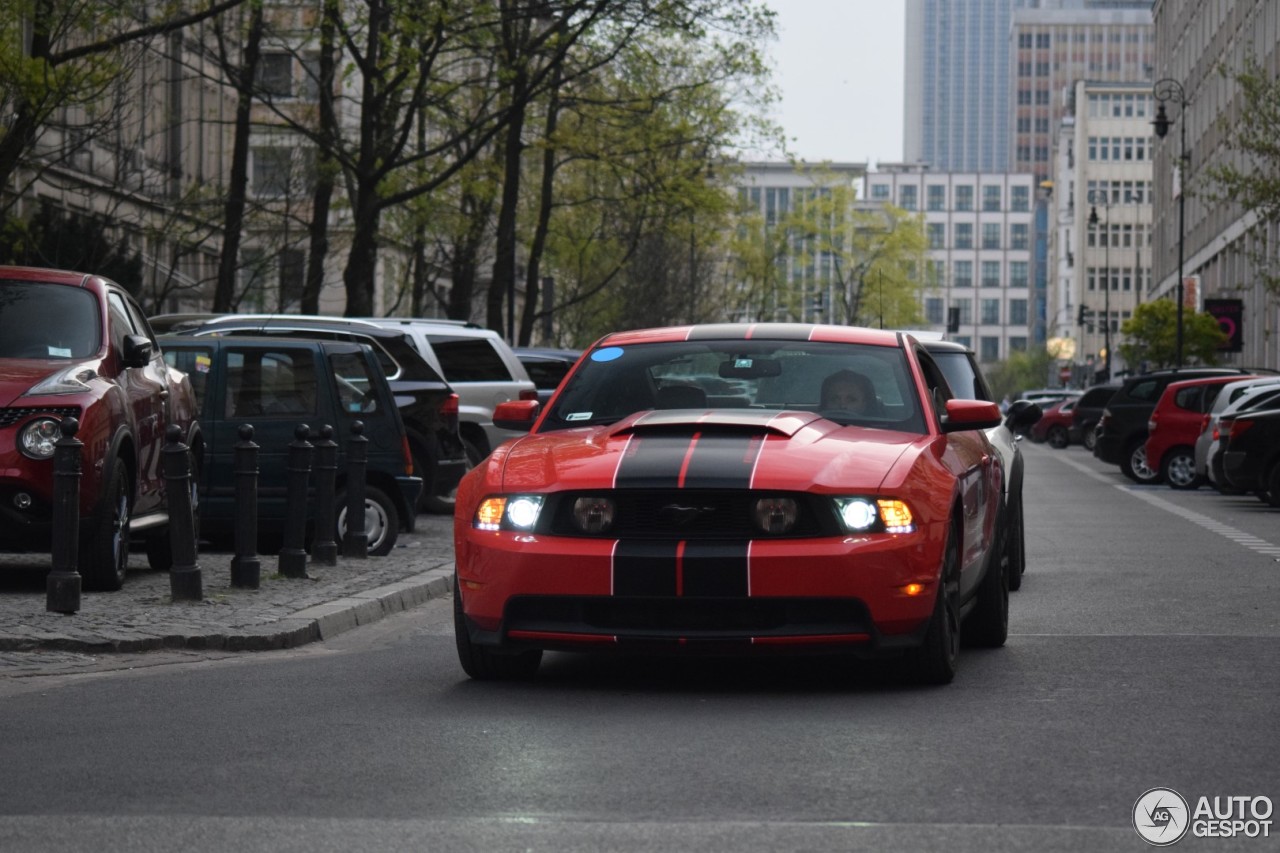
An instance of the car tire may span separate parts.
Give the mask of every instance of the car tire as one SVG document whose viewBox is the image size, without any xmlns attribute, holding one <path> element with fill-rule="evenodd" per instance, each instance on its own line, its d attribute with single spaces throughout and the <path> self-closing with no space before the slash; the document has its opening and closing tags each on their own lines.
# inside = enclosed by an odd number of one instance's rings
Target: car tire
<svg viewBox="0 0 1280 853">
<path fill-rule="evenodd" d="M 1178 490 L 1191 490 L 1198 489 L 1204 480 L 1195 472 L 1195 459 L 1194 452 L 1191 448 L 1179 447 L 1166 452 L 1162 461 L 1162 476 L 1165 482 L 1172 488 Z"/>
<path fill-rule="evenodd" d="M 1069 443 L 1069 436 L 1066 428 L 1059 425 L 1051 428 L 1048 433 L 1046 439 L 1048 444 L 1053 448 L 1060 449 L 1067 447 Z"/>
<path fill-rule="evenodd" d="M 987 567 L 977 593 L 977 600 L 965 623 L 964 640 L 969 645 L 997 649 L 1005 644 L 1008 634 L 1009 594 L 1009 564 L 1006 546 L 1008 535 L 1006 520 L 1002 518 L 998 521 L 997 538 L 987 559 Z"/>
<path fill-rule="evenodd" d="M 1015 499 L 1012 499 L 1009 507 L 1007 532 L 1005 543 L 1008 567 L 1008 584 L 1010 591 L 1020 590 L 1026 565 L 1025 554 L 1025 535 L 1022 498 L 1020 492 Z"/>
<path fill-rule="evenodd" d="M 378 488 L 367 485 L 365 491 L 365 505 L 366 509 L 365 528 L 369 538 L 366 552 L 371 556 L 385 556 L 391 552 L 397 540 L 400 524 L 398 511 L 394 501 Z M 346 531 L 346 494 L 344 490 L 337 495 L 335 505 L 338 509 L 336 528 L 336 541 L 341 547 Z"/>
<path fill-rule="evenodd" d="M 1145 444 L 1144 438 L 1129 445 L 1121 460 L 1120 467 L 1123 474 L 1136 483 L 1144 485 L 1158 484 L 1161 480 L 1160 472 L 1152 470 L 1147 463 Z"/>
<path fill-rule="evenodd" d="M 1091 454 L 1094 450 L 1096 443 L 1095 424 L 1091 423 L 1082 426 L 1082 444 Z"/>
<path fill-rule="evenodd" d="M 960 526 L 953 522 L 947 538 L 935 604 L 922 645 L 912 651 L 909 662 L 911 673 L 918 683 L 932 685 L 946 685 L 954 679 L 958 662 L 961 629 L 959 611 L 959 589 L 958 574 Z"/>
<path fill-rule="evenodd" d="M 467 629 L 461 601 L 459 582 L 455 573 L 453 592 L 453 611 L 455 642 L 460 663 L 465 673 L 471 678 L 477 680 L 527 680 L 534 676 L 541 662 L 542 653 L 540 649 L 504 653 L 472 643 Z"/>
<path fill-rule="evenodd" d="M 129 471 L 127 465 L 118 459 L 110 464 L 97 514 L 80 543 L 80 571 L 84 588 L 93 591 L 117 591 L 123 586 L 128 566 L 130 541 L 129 526 L 132 513 L 132 497 L 127 478 Z"/>
<path fill-rule="evenodd" d="M 167 525 L 163 530 L 146 538 L 146 553 L 149 567 L 156 571 L 169 571 L 173 566 L 172 533 Z M 201 532 L 200 527 L 199 494 L 199 468 L 195 457 L 192 453 L 189 458 L 191 475 L 190 482 L 190 503 L 192 511 L 194 535 L 198 552 Z"/>
<path fill-rule="evenodd" d="M 1267 481 L 1268 488 L 1265 494 L 1269 504 L 1273 507 L 1280 507 L 1280 463 L 1276 463 L 1272 468 Z"/>
</svg>

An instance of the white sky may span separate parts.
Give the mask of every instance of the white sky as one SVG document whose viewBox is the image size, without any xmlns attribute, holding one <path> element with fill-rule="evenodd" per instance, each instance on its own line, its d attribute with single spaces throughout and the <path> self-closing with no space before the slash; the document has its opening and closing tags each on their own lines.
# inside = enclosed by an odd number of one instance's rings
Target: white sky
<svg viewBox="0 0 1280 853">
<path fill-rule="evenodd" d="M 805 161 L 864 162 L 873 167 L 879 162 L 901 162 L 903 155 L 903 103 L 905 0 L 765 0 L 777 13 L 778 41 L 770 47 L 775 83 L 783 96 L 771 117 L 785 128 L 790 151 Z"/>
</svg>

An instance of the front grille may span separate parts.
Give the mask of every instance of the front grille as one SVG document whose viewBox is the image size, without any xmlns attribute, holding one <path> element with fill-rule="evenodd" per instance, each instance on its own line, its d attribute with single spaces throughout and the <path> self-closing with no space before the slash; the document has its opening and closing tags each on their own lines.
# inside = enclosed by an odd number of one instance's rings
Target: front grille
<svg viewBox="0 0 1280 853">
<path fill-rule="evenodd" d="M 60 408 L 44 407 L 10 407 L 8 408 L 0 408 L 0 427 L 9 427 L 31 416 L 43 414 L 57 416 L 61 418 L 70 417 L 80 418 L 80 409 L 76 407 L 64 407 Z"/>
<path fill-rule="evenodd" d="M 572 517 L 574 501 L 580 497 L 601 496 L 611 498 L 615 504 L 614 524 L 600 535 L 606 538 L 686 539 L 706 539 L 737 540 L 757 538 L 763 535 L 752 520 L 752 508 L 756 500 L 768 497 L 790 497 L 798 503 L 798 517 L 794 528 L 784 536 L 809 537 L 840 534 L 834 515 L 826 502 L 805 493 L 787 493 L 739 490 L 656 489 L 652 490 L 620 490 L 586 493 L 564 493 L 554 496 L 551 508 L 551 534 L 568 536 L 590 536 L 579 529 Z"/>
<path fill-rule="evenodd" d="M 852 599 L 776 598 L 693 598 L 649 597 L 531 596 L 512 597 L 507 606 L 503 627 L 508 631 L 533 631 L 559 633 L 602 633 L 620 636 L 735 637 L 750 636 L 754 637 L 870 633 L 873 625 L 863 602 Z"/>
</svg>

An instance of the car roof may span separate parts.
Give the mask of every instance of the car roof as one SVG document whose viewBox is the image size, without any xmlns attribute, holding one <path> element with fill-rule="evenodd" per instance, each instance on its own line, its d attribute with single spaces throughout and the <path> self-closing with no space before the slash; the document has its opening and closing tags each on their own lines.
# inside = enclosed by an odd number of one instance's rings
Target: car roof
<svg viewBox="0 0 1280 853">
<path fill-rule="evenodd" d="M 427 325 L 466 329 L 485 329 L 487 328 L 471 321 L 445 318 L 416 318 L 394 317 L 363 317 L 354 319 L 361 319 L 381 325 L 403 325 L 408 326 Z"/>
<path fill-rule="evenodd" d="M 94 274 L 58 269 L 12 265 L 0 266 L 0 279 L 6 279 L 78 286 L 84 286 L 92 279 L 96 278 L 106 282 L 110 280 Z"/>
<path fill-rule="evenodd" d="M 170 346 L 177 347 L 238 347 L 243 346 L 269 348 L 319 348 L 341 352 L 367 349 L 373 351 L 371 345 L 360 341 L 332 340 L 325 340 L 271 336 L 240 336 L 228 337 L 167 334 L 155 336 L 162 349 Z"/>
<path fill-rule="evenodd" d="M 215 330 L 222 327 L 250 327 L 257 325 L 261 328 L 290 328 L 324 330 L 329 329 L 348 329 L 375 337 L 403 336 L 403 332 L 361 319 L 300 315 L 264 314 L 231 314 L 215 317 L 193 328 L 189 331 L 202 331 Z"/>
<path fill-rule="evenodd" d="M 892 347 L 902 347 L 902 332 L 845 326 L 795 323 L 724 323 L 687 326 L 649 328 L 611 333 L 597 341 L 595 347 L 631 345 L 650 343 L 708 340 L 763 340 L 853 343 Z"/>
</svg>

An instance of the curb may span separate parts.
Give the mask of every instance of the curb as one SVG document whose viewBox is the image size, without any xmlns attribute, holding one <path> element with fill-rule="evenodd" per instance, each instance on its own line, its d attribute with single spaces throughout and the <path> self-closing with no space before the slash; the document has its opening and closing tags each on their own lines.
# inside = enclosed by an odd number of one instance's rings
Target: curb
<svg viewBox="0 0 1280 853">
<path fill-rule="evenodd" d="M 294 648 L 314 641 L 330 639 L 348 630 L 375 622 L 445 595 L 451 590 L 453 574 L 452 570 L 434 569 L 412 577 L 323 604 L 309 607 L 277 621 L 240 629 L 128 639 L 81 639 L 59 636 L 36 638 L 0 637 L 0 651 L 35 651 L 46 650 L 100 653 L 127 653 L 179 649 L 235 651 L 268 651 Z"/>
</svg>

